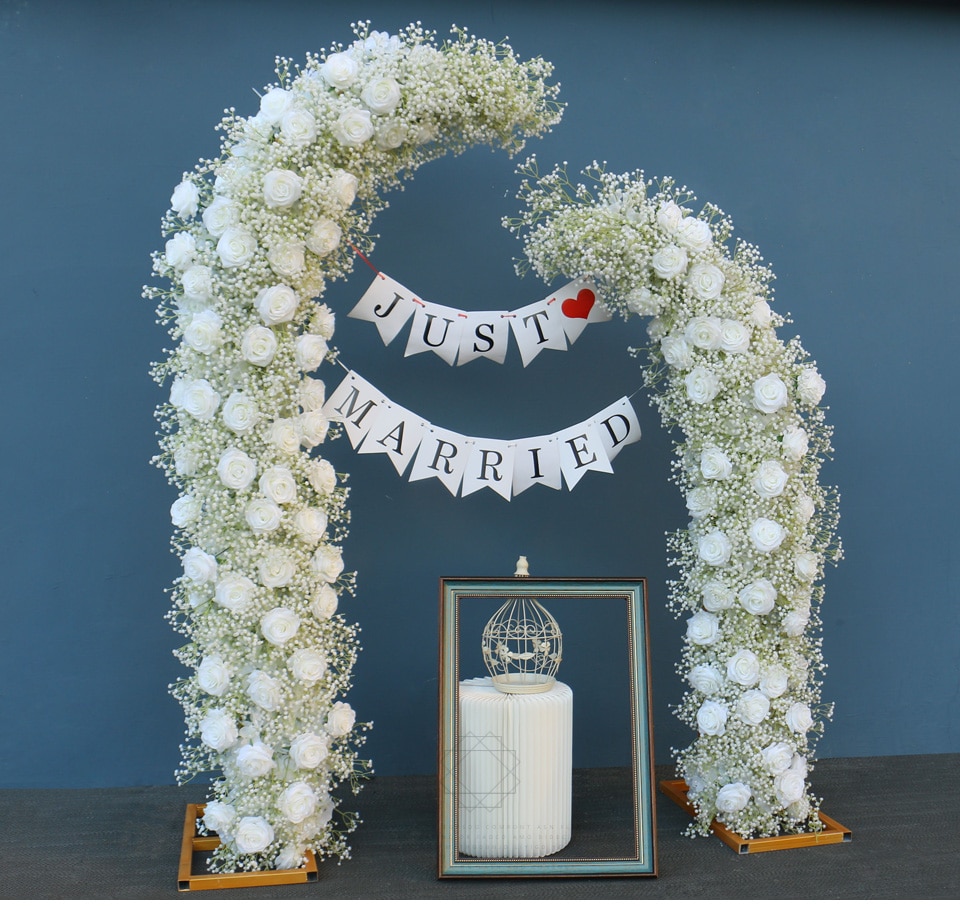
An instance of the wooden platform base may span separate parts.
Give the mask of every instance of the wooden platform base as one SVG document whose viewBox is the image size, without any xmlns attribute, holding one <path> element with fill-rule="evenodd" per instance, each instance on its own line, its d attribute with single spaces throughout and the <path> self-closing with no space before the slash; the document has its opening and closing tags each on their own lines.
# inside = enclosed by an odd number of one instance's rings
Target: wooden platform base
<svg viewBox="0 0 960 910">
<path fill-rule="evenodd" d="M 821 812 L 819 816 L 825 827 L 824 831 L 748 839 L 742 838 L 717 821 L 712 822 L 711 830 L 719 839 L 740 854 L 767 852 L 846 842 L 852 840 L 852 832 Z M 682 780 L 666 780 L 659 783 L 659 790 L 691 815 L 695 816 L 695 808 L 687 798 L 688 785 Z"/>
<path fill-rule="evenodd" d="M 210 890 L 303 883 L 316 881 L 318 877 L 316 860 L 313 852 L 307 852 L 307 864 L 299 869 L 227 873 L 211 873 L 195 874 L 193 870 L 194 854 L 213 851 L 220 843 L 219 837 L 197 835 L 197 819 L 202 817 L 204 804 L 188 804 L 184 823 L 177 885 L 179 891 Z"/>
</svg>

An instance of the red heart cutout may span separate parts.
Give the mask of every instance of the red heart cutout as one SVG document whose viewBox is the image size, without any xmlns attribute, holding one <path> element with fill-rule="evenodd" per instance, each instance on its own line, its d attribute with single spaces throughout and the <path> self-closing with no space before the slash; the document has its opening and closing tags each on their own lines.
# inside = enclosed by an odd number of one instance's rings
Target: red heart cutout
<svg viewBox="0 0 960 910">
<path fill-rule="evenodd" d="M 578 293 L 576 298 L 568 298 L 564 300 L 561 307 L 563 315 L 569 318 L 577 318 L 586 319 L 595 303 L 595 294 L 588 288 L 583 288 Z"/>
</svg>

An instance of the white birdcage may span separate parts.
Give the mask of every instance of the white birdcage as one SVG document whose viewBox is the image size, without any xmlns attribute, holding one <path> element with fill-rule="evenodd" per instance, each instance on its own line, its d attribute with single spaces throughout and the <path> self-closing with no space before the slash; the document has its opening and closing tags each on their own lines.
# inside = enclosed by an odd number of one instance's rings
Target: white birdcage
<svg viewBox="0 0 960 910">
<path fill-rule="evenodd" d="M 498 691 L 511 694 L 529 694 L 545 692 L 552 688 L 562 657 L 562 634 L 553 616 L 536 599 L 524 597 L 508 599 L 487 622 L 482 635 L 482 651 L 484 660 L 494 686 Z M 526 558 L 522 556 L 518 559 L 516 576 L 527 576 L 529 572 Z"/>
</svg>

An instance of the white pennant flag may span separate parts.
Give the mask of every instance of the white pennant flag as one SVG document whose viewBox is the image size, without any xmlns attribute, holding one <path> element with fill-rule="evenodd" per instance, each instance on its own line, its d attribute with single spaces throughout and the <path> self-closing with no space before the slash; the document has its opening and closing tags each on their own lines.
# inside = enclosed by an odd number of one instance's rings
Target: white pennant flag
<svg viewBox="0 0 960 910">
<path fill-rule="evenodd" d="M 374 322 L 385 346 L 390 344 L 417 308 L 413 293 L 388 276 L 379 272 L 363 296 L 348 316 L 366 321 Z"/>
<path fill-rule="evenodd" d="M 405 352 L 405 357 L 431 350 L 452 366 L 455 362 L 459 349 L 464 317 L 458 310 L 427 302 L 423 302 L 415 306 L 414 316 Z"/>
<path fill-rule="evenodd" d="M 612 320 L 612 314 L 601 302 L 595 285 L 591 282 L 582 280 L 569 283 L 555 292 L 555 296 L 560 302 L 563 329 L 571 345 L 579 338 L 587 324 Z"/>
<path fill-rule="evenodd" d="M 387 454 L 399 475 L 404 473 L 419 445 L 428 424 L 416 414 L 390 401 L 385 401 L 377 412 L 376 417 L 359 449 L 360 454 L 380 453 Z"/>
<path fill-rule="evenodd" d="M 505 440 L 478 438 L 471 438 L 471 443 L 463 475 L 461 495 L 466 496 L 484 487 L 492 489 L 509 502 L 511 497 L 513 480 L 514 443 Z"/>
<path fill-rule="evenodd" d="M 524 368 L 544 349 L 566 350 L 567 346 L 560 303 L 555 297 L 514 310 L 510 315 L 510 323 L 520 351 Z"/>
<path fill-rule="evenodd" d="M 350 371 L 347 376 L 325 403 L 322 410 L 323 415 L 330 421 L 338 421 L 343 423 L 352 446 L 356 448 L 364 438 L 375 421 L 376 414 L 380 406 L 386 399 L 377 389 L 353 371 Z"/>
<path fill-rule="evenodd" d="M 501 364 L 504 363 L 508 347 L 509 329 L 510 321 L 503 312 L 489 311 L 468 312 L 463 322 L 459 351 L 458 366 L 480 357 L 486 358 Z"/>
<path fill-rule="evenodd" d="M 559 441 L 561 470 L 568 489 L 573 490 L 576 485 L 588 471 L 614 473 L 596 425 L 592 419 L 569 428 L 558 434 Z"/>
<path fill-rule="evenodd" d="M 517 495 L 535 484 L 541 484 L 556 490 L 562 489 L 562 481 L 558 437 L 553 435 L 520 439 L 515 441 L 513 476 L 513 495 Z"/>
<path fill-rule="evenodd" d="M 445 485 L 452 495 L 457 496 L 469 452 L 469 441 L 467 437 L 427 424 L 408 480 L 414 481 L 432 477 L 438 479 Z"/>
<path fill-rule="evenodd" d="M 591 421 L 597 426 L 605 453 L 611 463 L 623 447 L 637 441 L 642 437 L 638 418 L 628 397 L 624 397 L 595 415 Z"/>
</svg>

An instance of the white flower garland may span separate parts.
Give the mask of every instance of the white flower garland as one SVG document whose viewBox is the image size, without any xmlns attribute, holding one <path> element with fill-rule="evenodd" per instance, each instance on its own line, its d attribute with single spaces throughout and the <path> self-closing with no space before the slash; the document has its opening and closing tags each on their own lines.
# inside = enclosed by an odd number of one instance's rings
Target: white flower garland
<svg viewBox="0 0 960 910">
<path fill-rule="evenodd" d="M 690 687 L 676 713 L 700 734 L 696 741 L 676 756 L 698 814 L 690 833 L 707 833 L 715 817 L 744 838 L 820 829 L 819 804 L 808 788 L 812 744 L 832 708 L 820 702 L 823 659 L 819 639 L 823 568 L 826 559 L 839 559 L 837 496 L 817 482 L 822 459 L 830 452 L 830 432 L 819 404 L 826 385 L 797 339 L 782 343 L 775 330 L 786 321 L 770 309 L 772 275 L 753 246 L 740 242 L 731 255 L 727 248 L 733 224 L 710 204 L 696 216 L 689 207 L 693 195 L 668 179 L 655 184 L 639 172 L 614 176 L 595 164 L 583 173 L 590 183 L 573 184 L 562 167 L 542 176 L 532 158 L 520 170 L 527 176 L 519 195 L 527 210 L 504 224 L 525 239 L 526 264 L 548 281 L 559 275 L 593 277 L 606 303 L 625 315 L 651 316 L 646 380 L 665 426 L 680 432 L 672 474 L 685 495 L 691 523 L 671 536 L 670 547 L 682 577 L 670 586 L 674 613 L 688 616 L 681 671 Z"/>
<path fill-rule="evenodd" d="M 166 248 L 154 256 L 154 272 L 170 286 L 146 289 L 177 345 L 153 371 L 159 383 L 172 376 L 169 401 L 159 409 L 162 452 L 157 459 L 181 494 L 171 509 L 174 549 L 184 568 L 172 591 L 171 623 L 190 640 L 177 654 L 192 673 L 172 687 L 185 712 L 187 736 L 179 778 L 219 771 L 202 823 L 222 839 L 210 865 L 216 872 L 296 867 L 306 852 L 348 856 L 345 837 L 357 819 L 344 813 L 336 824 L 337 785 L 346 780 L 356 787 L 366 765 L 356 757 L 367 725 L 357 724 L 352 707 L 342 701 L 357 653 L 357 630 L 337 615 L 338 595 L 353 587 L 339 548 L 348 520 L 344 482 L 329 462 L 308 456 L 328 435 L 324 383 L 306 375 L 331 357 L 334 314 L 320 302 L 327 281 L 345 276 L 353 267 L 352 246 L 371 248 L 368 227 L 384 203 L 382 195 L 431 159 L 484 142 L 514 152 L 560 119 L 548 62 L 519 62 L 511 50 L 458 32 L 441 47 L 419 25 L 390 36 L 355 26 L 357 40 L 293 68 L 289 60 L 277 60 L 279 83 L 265 88 L 257 115 L 242 118 L 231 109 L 221 124 L 224 135 L 220 157 L 202 163 L 175 188 L 163 226 Z"/>
</svg>

